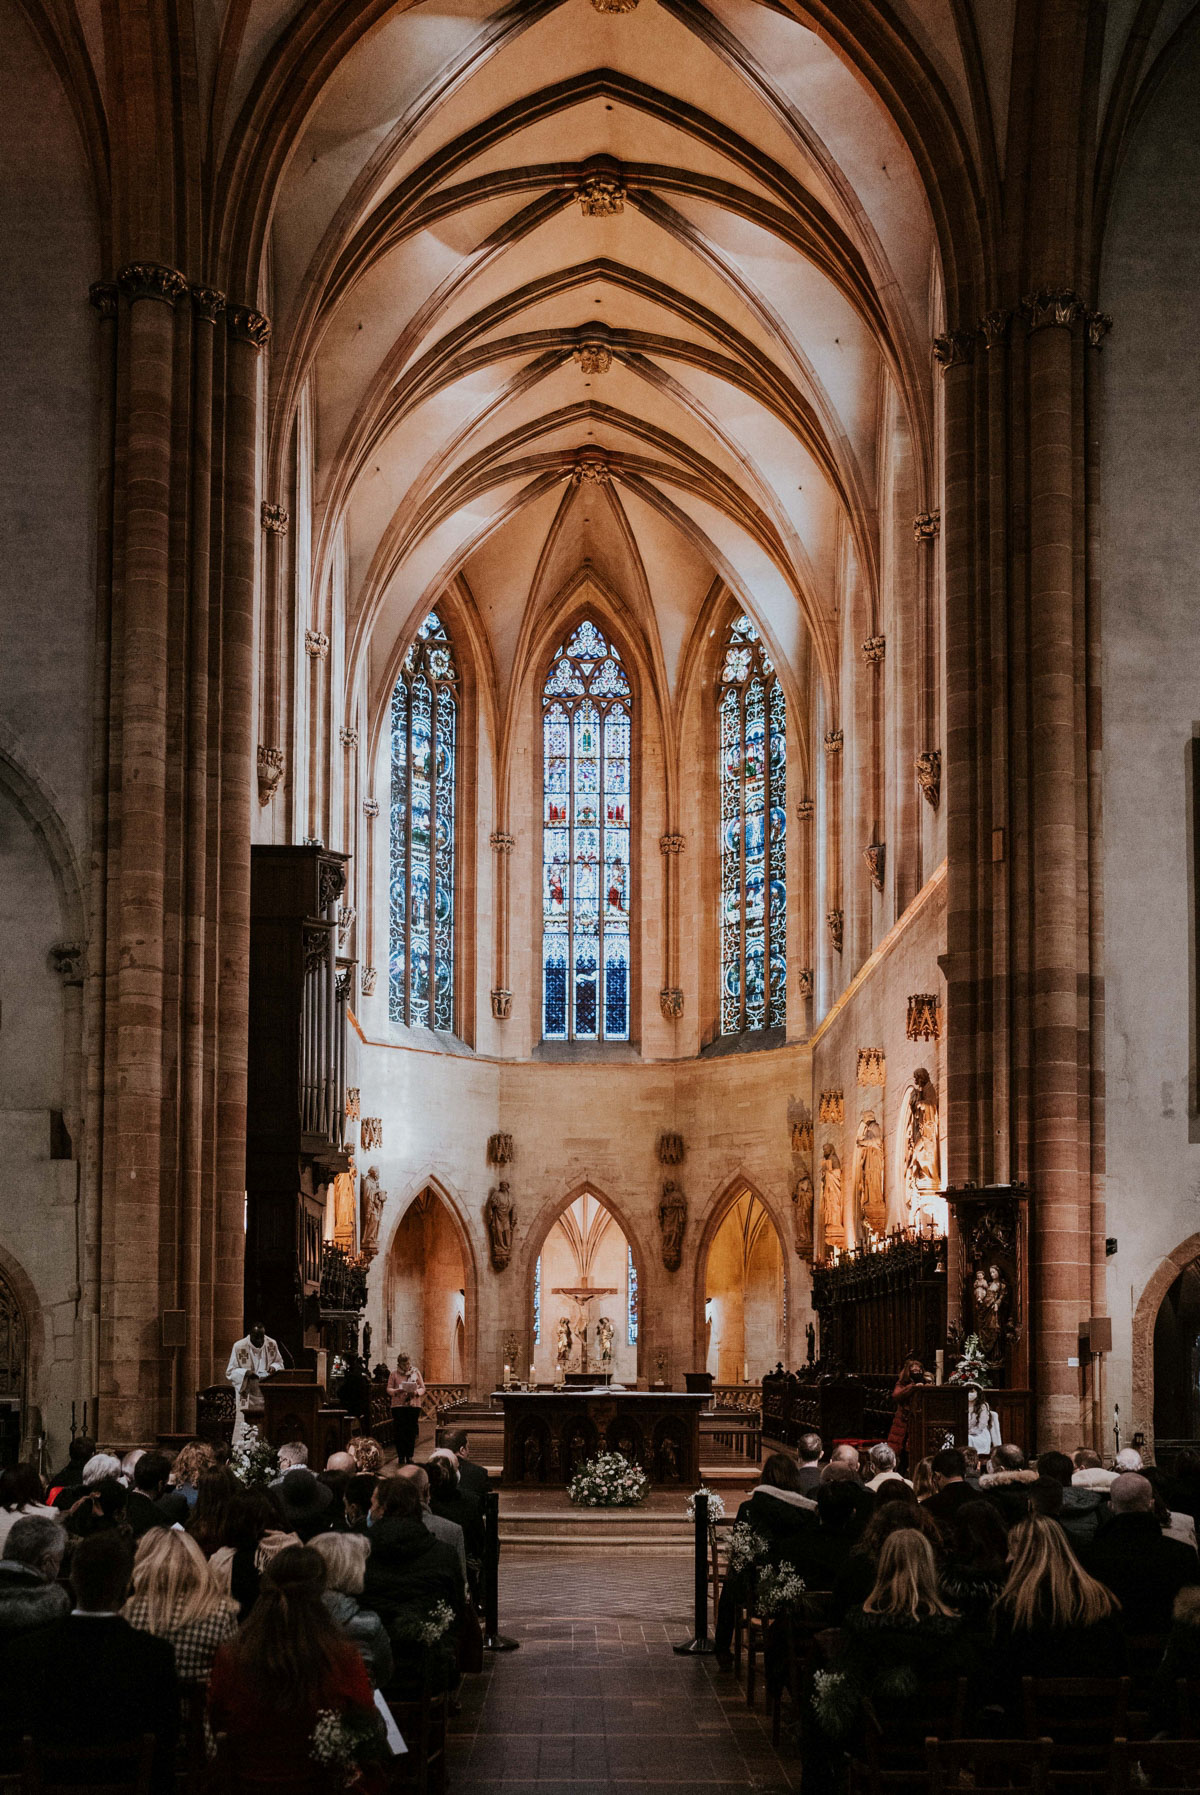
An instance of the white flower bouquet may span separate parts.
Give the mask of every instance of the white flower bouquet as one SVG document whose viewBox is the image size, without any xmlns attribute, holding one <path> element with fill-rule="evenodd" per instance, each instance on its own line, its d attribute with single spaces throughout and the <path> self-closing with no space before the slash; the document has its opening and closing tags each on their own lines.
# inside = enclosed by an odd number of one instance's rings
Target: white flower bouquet
<svg viewBox="0 0 1200 1795">
<path fill-rule="evenodd" d="M 763 1563 L 769 1551 L 768 1541 L 747 1522 L 738 1522 L 731 1530 L 728 1549 L 728 1570 L 733 1573 L 743 1572 Z"/>
<path fill-rule="evenodd" d="M 790 1563 L 785 1562 L 777 1567 L 765 1565 L 760 1568 L 757 1579 L 756 1608 L 759 1615 L 766 1618 L 776 1618 L 803 1610 L 807 1586 Z"/>
<path fill-rule="evenodd" d="M 256 1426 L 250 1424 L 246 1429 L 242 1441 L 231 1453 L 230 1468 L 240 1481 L 247 1486 L 266 1485 L 278 1474 L 278 1460 L 276 1451 L 262 1439 Z"/>
<path fill-rule="evenodd" d="M 380 1729 L 373 1715 L 324 1709 L 317 1712 L 315 1725 L 308 1742 L 310 1760 L 328 1771 L 341 1773 L 344 1787 L 352 1789 L 359 1781 L 363 1764 L 379 1761 L 382 1755 Z"/>
<path fill-rule="evenodd" d="M 708 1498 L 708 1521 L 710 1526 L 724 1518 L 726 1511 L 722 1496 L 705 1486 L 701 1486 L 686 1500 L 686 1514 L 690 1522 L 695 1522 L 697 1498 L 702 1495 Z"/>
<path fill-rule="evenodd" d="M 633 1506 L 643 1500 L 649 1488 L 649 1480 L 644 1471 L 619 1452 L 605 1452 L 590 1460 L 575 1473 L 568 1486 L 568 1497 L 574 1504 L 588 1506 Z"/>
</svg>

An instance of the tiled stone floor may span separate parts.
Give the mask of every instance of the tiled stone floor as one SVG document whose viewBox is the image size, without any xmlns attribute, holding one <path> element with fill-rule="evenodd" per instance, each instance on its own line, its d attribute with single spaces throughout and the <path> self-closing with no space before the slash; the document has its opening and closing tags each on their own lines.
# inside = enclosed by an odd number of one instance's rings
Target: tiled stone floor
<svg viewBox="0 0 1200 1795">
<path fill-rule="evenodd" d="M 586 1619 L 501 1618 L 504 1631 L 521 1642 L 518 1652 L 487 1657 L 483 1676 L 465 1679 L 461 1714 L 453 1721 L 448 1750 L 451 1795 L 651 1795 L 652 1791 L 702 1790 L 704 1795 L 739 1795 L 750 1789 L 770 1794 L 800 1788 L 799 1760 L 774 1752 L 760 1692 L 757 1712 L 747 1711 L 742 1686 L 718 1671 L 712 1658 L 676 1657 L 671 1646 L 688 1638 L 690 1629 L 673 1620 L 592 1616 Z M 646 1580 L 645 1562 L 608 1558 L 614 1605 L 627 1610 L 633 1599 L 628 1586 Z M 563 1575 L 561 1560 L 543 1566 L 553 1580 Z"/>
</svg>

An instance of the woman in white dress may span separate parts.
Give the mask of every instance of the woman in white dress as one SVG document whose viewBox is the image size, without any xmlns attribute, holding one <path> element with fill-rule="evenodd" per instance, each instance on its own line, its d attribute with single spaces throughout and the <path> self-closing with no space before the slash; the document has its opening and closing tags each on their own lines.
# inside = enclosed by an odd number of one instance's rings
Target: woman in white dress
<svg viewBox="0 0 1200 1795">
<path fill-rule="evenodd" d="M 979 1385 L 968 1383 L 968 1444 L 978 1452 L 981 1463 L 990 1457 L 992 1450 L 1002 1444 L 998 1417 L 986 1400 Z"/>
</svg>

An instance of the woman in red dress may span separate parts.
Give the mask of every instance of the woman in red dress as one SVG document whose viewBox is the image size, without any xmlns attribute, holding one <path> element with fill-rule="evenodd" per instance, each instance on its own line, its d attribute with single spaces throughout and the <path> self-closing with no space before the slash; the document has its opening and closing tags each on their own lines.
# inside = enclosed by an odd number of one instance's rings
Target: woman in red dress
<svg viewBox="0 0 1200 1795">
<path fill-rule="evenodd" d="M 906 1450 L 909 1427 L 909 1412 L 913 1394 L 916 1387 L 929 1381 L 919 1358 L 911 1357 L 904 1362 L 892 1393 L 892 1398 L 896 1406 L 888 1437 L 887 1443 L 896 1454 L 899 1467 L 904 1468 L 907 1455 Z"/>
<path fill-rule="evenodd" d="M 319 1715 L 332 1712 L 371 1744 L 359 1781 L 353 1785 L 360 1795 L 379 1795 L 387 1787 L 382 1763 L 386 1748 L 372 1690 L 361 1654 L 339 1629 L 322 1600 L 327 1578 L 324 1558 L 312 1548 L 296 1546 L 281 1550 L 264 1569 L 258 1600 L 238 1635 L 216 1653 L 209 1686 L 209 1718 L 213 1734 L 226 1736 L 223 1750 L 248 1776 L 306 1791 L 326 1780 L 312 1754 L 312 1737 Z M 330 1788 L 346 1786 L 344 1770 L 327 1773 Z"/>
</svg>

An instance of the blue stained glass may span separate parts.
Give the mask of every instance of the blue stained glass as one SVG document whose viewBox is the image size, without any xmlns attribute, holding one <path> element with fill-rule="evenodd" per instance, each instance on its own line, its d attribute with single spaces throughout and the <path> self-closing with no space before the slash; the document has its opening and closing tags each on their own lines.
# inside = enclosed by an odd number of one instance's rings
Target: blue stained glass
<svg viewBox="0 0 1200 1795">
<path fill-rule="evenodd" d="M 721 1033 L 786 1025 L 786 701 L 772 663 L 752 622 L 743 615 L 732 622 L 725 641 L 718 686 L 720 813 Z"/>
<path fill-rule="evenodd" d="M 541 1288 L 542 1260 L 539 1254 L 535 1267 L 534 1291 L 533 1336 L 535 1346 L 540 1343 L 541 1335 Z"/>
<path fill-rule="evenodd" d="M 629 952 L 631 787 L 630 782 L 630 685 L 619 655 L 594 623 L 586 619 L 556 652 L 543 694 L 543 1035 L 549 1039 L 628 1040 L 630 1031 Z"/>
<path fill-rule="evenodd" d="M 627 1337 L 629 1345 L 636 1346 L 638 1342 L 639 1323 L 637 1275 L 630 1246 L 628 1250 L 627 1269 Z"/>
<path fill-rule="evenodd" d="M 430 612 L 408 651 L 393 692 L 391 722 L 390 888 L 389 927 L 389 1014 L 393 1021 L 450 1031 L 453 1027 L 454 983 L 455 799 L 456 773 L 457 674 L 450 639 L 436 612 Z"/>
</svg>

